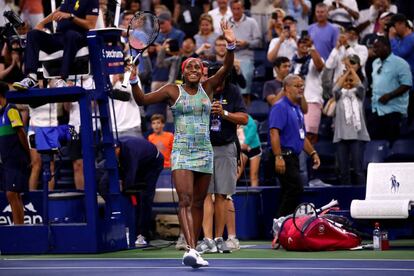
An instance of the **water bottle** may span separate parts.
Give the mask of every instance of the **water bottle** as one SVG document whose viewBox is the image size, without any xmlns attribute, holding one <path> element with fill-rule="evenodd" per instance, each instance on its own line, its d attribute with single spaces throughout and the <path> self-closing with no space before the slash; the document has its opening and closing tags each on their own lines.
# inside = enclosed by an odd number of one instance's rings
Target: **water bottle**
<svg viewBox="0 0 414 276">
<path fill-rule="evenodd" d="M 131 247 L 130 246 L 129 231 L 129 227 L 125 227 L 125 237 L 126 235 L 127 248 Z"/>
<path fill-rule="evenodd" d="M 377 221 L 375 224 L 375 227 L 373 231 L 373 249 L 378 251 L 382 249 L 382 234 L 380 229 L 380 225 Z"/>
<path fill-rule="evenodd" d="M 210 129 L 212 131 L 216 132 L 220 132 L 221 130 L 221 116 L 220 116 L 216 114 L 212 114 Z"/>
<path fill-rule="evenodd" d="M 210 129 L 211 131 L 220 132 L 221 130 L 221 117 L 218 115 L 213 115 L 211 122 L 211 126 Z"/>
</svg>

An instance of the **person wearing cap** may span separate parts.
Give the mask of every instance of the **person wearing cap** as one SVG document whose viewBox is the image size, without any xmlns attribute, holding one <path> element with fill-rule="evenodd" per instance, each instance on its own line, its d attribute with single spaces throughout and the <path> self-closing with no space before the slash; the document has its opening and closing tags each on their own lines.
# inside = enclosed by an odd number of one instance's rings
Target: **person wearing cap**
<svg viewBox="0 0 414 276">
<path fill-rule="evenodd" d="M 281 32 L 279 37 L 272 39 L 269 45 L 267 56 L 269 62 L 273 63 L 278 56 L 284 56 L 291 59 L 295 53 L 297 49 L 297 39 L 296 20 L 291 16 L 285 16 L 283 19 L 283 31 Z"/>
<path fill-rule="evenodd" d="M 362 38 L 361 43 L 363 45 L 367 46 L 369 50 L 372 49 L 373 42 L 379 37 L 382 36 L 388 36 L 388 33 L 391 19 L 394 14 L 395 13 L 390 12 L 386 11 L 388 12 L 383 12 L 379 17 L 377 25 L 377 31 L 375 32 L 365 34 Z M 371 57 L 372 55 L 372 51 L 369 51 L 369 56 Z"/>
<path fill-rule="evenodd" d="M 298 40 L 298 49 L 291 61 L 292 65 L 290 73 L 293 73 L 302 77 L 305 82 L 304 93 L 304 97 L 301 98 L 302 101 L 306 101 L 306 111 L 304 117 L 307 137 L 312 144 L 316 143 L 321 116 L 323 103 L 322 93 L 323 91 L 322 86 L 321 73 L 324 67 L 324 61 L 320 56 L 311 39 L 307 36 Z M 305 106 L 302 102 L 300 106 Z"/>
<path fill-rule="evenodd" d="M 324 0 L 323 2 L 328 6 L 329 10 L 329 18 L 332 23 L 345 28 L 352 26 L 354 21 L 358 20 L 359 16 L 359 11 L 358 6 L 356 0 Z"/>
<path fill-rule="evenodd" d="M 308 32 L 313 42 L 315 47 L 323 59 L 327 60 L 331 52 L 335 47 L 339 35 L 339 31 L 337 27 L 328 22 L 328 8 L 326 4 L 322 3 L 318 3 L 315 8 L 315 12 L 316 22 L 309 26 Z"/>
<path fill-rule="evenodd" d="M 389 36 L 391 44 L 391 49 L 394 54 L 403 58 L 410 64 L 411 71 L 414 76 L 414 34 L 412 30 L 412 26 L 409 25 L 409 21 L 404 14 L 395 14 L 391 19 L 391 23 L 393 27 L 390 29 Z"/>
<path fill-rule="evenodd" d="M 345 66 L 343 62 L 344 58 L 353 55 L 357 55 L 359 58 L 359 64 L 363 69 L 368 58 L 368 48 L 365 46 L 358 43 L 358 38 L 359 38 L 357 29 L 354 27 L 349 27 L 344 33 L 340 34 L 339 38 L 335 47 L 330 54 L 326 62 L 326 68 L 334 70 L 333 83 L 337 83 L 336 82 L 345 70 Z"/>
<path fill-rule="evenodd" d="M 179 219 L 188 247 L 183 257 L 183 265 L 195 267 L 208 266 L 208 264 L 195 249 L 197 240 L 200 233 L 203 215 L 203 206 L 213 171 L 213 150 L 210 138 L 210 112 L 231 121 L 234 114 L 224 111 L 211 102 L 213 95 L 233 67 L 234 53 L 236 46 L 236 37 L 228 21 L 222 21 L 222 31 L 227 43 L 227 53 L 222 67 L 212 76 L 203 82 L 201 82 L 203 74 L 203 62 L 196 58 L 187 58 L 182 65 L 184 83 L 180 85 L 168 84 L 153 92 L 144 94 L 138 85 L 135 66 L 129 64 L 127 69 L 132 71 L 130 80 L 135 101 L 140 105 L 146 105 L 161 102 L 167 102 L 171 107 L 174 118 L 175 131 L 174 136 L 174 141 L 171 159 L 172 171 L 172 177 L 179 199 Z"/>
<path fill-rule="evenodd" d="M 391 46 L 389 40 L 384 37 L 379 37 L 374 43 L 374 52 L 378 58 L 374 62 L 372 76 L 373 80 L 372 85 L 372 96 L 371 103 L 372 115 L 370 121 L 368 121 L 368 128 L 371 139 L 381 139 L 390 141 L 391 143 L 398 139 L 400 132 L 400 124 L 403 118 L 407 113 L 408 101 L 409 97 L 408 93 L 412 86 L 412 76 L 409 64 L 403 59 L 395 55 L 391 52 Z"/>
<path fill-rule="evenodd" d="M 303 31 L 308 29 L 309 16 L 311 13 L 312 8 L 312 4 L 311 1 L 307 0 L 302 0 L 294 1 L 296 0 L 292 0 L 288 1 L 288 14 L 292 16 L 297 22 L 297 32 L 300 33 Z"/>
<path fill-rule="evenodd" d="M 386 12 L 397 13 L 397 6 L 393 4 L 392 5 L 390 0 L 373 0 L 369 8 L 360 11 L 360 16 L 356 25 L 359 31 L 362 38 L 368 34 L 373 33 L 377 33 L 379 30 L 379 25 L 380 17 Z"/>
<path fill-rule="evenodd" d="M 391 19 L 393 27 L 390 31 L 389 35 L 391 40 L 391 49 L 394 54 L 406 60 L 410 66 L 412 76 L 414 77 L 414 35 L 412 26 L 412 22 L 407 19 L 405 15 L 401 14 L 395 14 Z M 411 91 L 409 100 L 408 113 L 409 121 L 412 122 L 414 114 L 414 99 L 413 92 Z"/>
</svg>

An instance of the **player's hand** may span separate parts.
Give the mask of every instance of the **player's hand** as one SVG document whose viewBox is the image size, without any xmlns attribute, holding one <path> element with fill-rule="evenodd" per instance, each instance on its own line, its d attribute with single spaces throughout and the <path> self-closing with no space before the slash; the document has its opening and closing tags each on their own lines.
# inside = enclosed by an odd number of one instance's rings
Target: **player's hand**
<svg viewBox="0 0 414 276">
<path fill-rule="evenodd" d="M 126 66 L 126 71 L 130 71 L 131 72 L 130 79 L 131 80 L 135 79 L 137 75 L 137 66 L 133 64 L 133 59 L 132 57 L 128 59 Z"/>
</svg>

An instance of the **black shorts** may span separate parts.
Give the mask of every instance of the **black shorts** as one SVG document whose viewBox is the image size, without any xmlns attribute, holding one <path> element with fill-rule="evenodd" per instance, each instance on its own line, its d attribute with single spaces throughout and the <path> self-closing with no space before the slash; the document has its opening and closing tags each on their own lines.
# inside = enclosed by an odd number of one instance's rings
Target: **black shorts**
<svg viewBox="0 0 414 276">
<path fill-rule="evenodd" d="M 77 160 L 82 159 L 82 146 L 80 137 L 80 135 L 78 139 L 70 140 L 68 143 L 68 150 L 69 158 L 73 161 Z"/>
<path fill-rule="evenodd" d="M 258 156 L 261 156 L 262 155 L 262 151 L 260 146 L 252 149 L 251 149 L 248 151 L 243 150 L 242 153 L 246 155 L 249 158 L 247 159 L 252 159 Z"/>
<path fill-rule="evenodd" d="M 16 164 L 16 162 L 11 163 L 9 162 L 5 162 L 0 165 L 0 186 L 3 191 L 17 192 L 19 193 L 24 192 L 28 190 L 28 185 L 30 173 L 29 164 L 28 162 L 21 162 L 20 164 Z"/>
<path fill-rule="evenodd" d="M 30 134 L 29 137 L 29 144 L 31 149 L 36 149 L 35 134 Z"/>
</svg>

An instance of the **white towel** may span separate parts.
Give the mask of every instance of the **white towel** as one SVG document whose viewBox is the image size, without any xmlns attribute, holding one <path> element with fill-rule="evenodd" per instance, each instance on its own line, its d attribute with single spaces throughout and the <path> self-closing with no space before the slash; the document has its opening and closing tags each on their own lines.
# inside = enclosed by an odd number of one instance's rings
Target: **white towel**
<svg viewBox="0 0 414 276">
<path fill-rule="evenodd" d="M 356 88 L 346 89 L 343 88 L 341 92 L 342 92 L 343 99 L 342 101 L 344 106 L 345 114 L 345 120 L 347 125 L 348 125 L 352 124 L 355 128 L 357 131 L 361 130 L 361 121 L 359 109 L 359 103 L 358 99 L 355 94 L 357 90 Z"/>
</svg>

